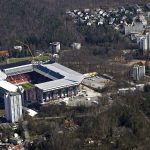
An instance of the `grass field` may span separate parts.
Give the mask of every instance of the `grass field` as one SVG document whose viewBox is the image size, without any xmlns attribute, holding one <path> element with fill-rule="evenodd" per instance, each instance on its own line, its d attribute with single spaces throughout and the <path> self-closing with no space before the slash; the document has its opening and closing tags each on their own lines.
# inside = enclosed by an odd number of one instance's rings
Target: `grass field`
<svg viewBox="0 0 150 150">
<path fill-rule="evenodd" d="M 42 61 L 50 59 L 49 58 L 49 56 L 35 56 L 37 57 L 32 57 L 34 58 L 30 57 L 16 58 L 8 58 L 7 61 L 8 64 L 19 62 L 27 60 L 33 60 L 33 59 L 38 61 Z"/>
<path fill-rule="evenodd" d="M 26 83 L 21 85 L 25 91 L 26 90 L 29 89 L 33 87 L 33 84 L 29 83 Z"/>
</svg>

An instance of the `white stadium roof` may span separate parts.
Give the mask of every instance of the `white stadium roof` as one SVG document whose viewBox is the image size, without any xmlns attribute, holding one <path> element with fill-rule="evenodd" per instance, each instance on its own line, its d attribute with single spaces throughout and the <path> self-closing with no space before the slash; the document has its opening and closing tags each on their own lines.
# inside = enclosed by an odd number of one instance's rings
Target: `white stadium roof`
<svg viewBox="0 0 150 150">
<path fill-rule="evenodd" d="M 83 75 L 73 70 L 62 65 L 57 63 L 52 63 L 54 64 L 48 64 L 55 67 L 55 69 L 59 69 L 60 72 L 66 72 L 64 73 L 70 75 L 68 74 L 72 75 L 70 74 L 74 75 L 78 75 L 76 76 Z M 45 66 L 46 66 L 46 65 L 45 64 Z"/>
<path fill-rule="evenodd" d="M 4 69 L 4 72 L 8 75 L 6 76 L 11 76 L 15 75 L 29 72 L 33 71 L 33 65 L 31 64 L 27 64 L 29 65 L 24 65 L 16 67 L 15 67 Z"/>
<path fill-rule="evenodd" d="M 52 79 L 54 80 L 52 81 L 46 82 L 38 84 L 35 84 L 36 87 L 44 91 L 61 88 L 69 86 L 77 85 L 82 82 L 83 78 L 84 80 L 84 75 L 81 74 L 60 64 L 56 63 L 51 63 L 53 64 L 32 64 L 24 65 L 16 67 L 5 69 L 4 70 L 5 74 L 6 72 L 7 76 L 10 76 L 25 73 L 35 71 L 39 73 L 39 72 L 44 75 Z"/>
<path fill-rule="evenodd" d="M 53 81 L 46 82 L 44 83 L 36 84 L 35 86 L 40 89 L 44 91 L 54 90 L 56 89 L 72 86 L 80 84 L 84 78 L 84 75 L 81 74 L 75 71 L 64 66 L 57 63 L 52 63 L 54 64 L 50 64 L 42 65 L 45 67 L 64 76 L 64 78 L 55 80 Z"/>
<path fill-rule="evenodd" d="M 0 80 L 4 80 L 8 77 L 7 76 L 4 72 L 0 71 Z"/>
<path fill-rule="evenodd" d="M 0 87 L 4 89 L 9 92 L 17 92 L 18 87 L 4 80 L 0 80 Z"/>
<path fill-rule="evenodd" d="M 36 86 L 36 87 L 44 91 L 48 91 L 55 90 L 61 88 L 68 87 L 72 85 L 72 86 L 77 85 L 78 85 L 78 82 L 77 81 L 75 82 L 64 79 L 59 79 L 61 80 L 56 80 L 42 83 L 34 85 Z"/>
</svg>

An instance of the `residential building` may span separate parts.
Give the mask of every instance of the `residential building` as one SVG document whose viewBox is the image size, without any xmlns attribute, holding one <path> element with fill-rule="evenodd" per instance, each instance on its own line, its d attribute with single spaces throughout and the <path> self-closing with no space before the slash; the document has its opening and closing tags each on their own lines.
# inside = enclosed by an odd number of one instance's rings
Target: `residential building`
<svg viewBox="0 0 150 150">
<path fill-rule="evenodd" d="M 147 39 L 148 38 L 144 37 L 140 40 L 139 44 L 140 42 L 140 48 L 144 51 L 142 52 L 146 52 L 148 50 Z"/>
<path fill-rule="evenodd" d="M 124 29 L 125 35 L 128 35 L 132 33 L 139 33 L 143 31 L 144 30 L 144 26 L 142 22 L 134 22 L 131 24 L 126 24 L 124 25 Z"/>
<path fill-rule="evenodd" d="M 145 35 L 142 35 L 144 36 L 139 39 L 140 48 L 144 51 L 142 52 L 147 53 L 150 49 L 150 32 L 147 32 Z"/>
<path fill-rule="evenodd" d="M 6 93 L 4 96 L 5 108 L 5 116 L 7 120 L 7 121 L 12 122 L 18 122 L 21 118 L 22 120 L 22 101 L 21 94 L 20 94 L 17 92 L 8 92 L 10 93 Z"/>
<path fill-rule="evenodd" d="M 134 65 L 131 71 L 131 78 L 136 81 L 139 80 L 143 80 L 145 77 L 145 65 L 144 64 L 140 62 L 140 63 Z"/>
<path fill-rule="evenodd" d="M 53 43 L 49 43 L 49 47 L 52 54 L 57 53 L 59 53 L 60 49 L 60 42 L 51 42 Z"/>
</svg>

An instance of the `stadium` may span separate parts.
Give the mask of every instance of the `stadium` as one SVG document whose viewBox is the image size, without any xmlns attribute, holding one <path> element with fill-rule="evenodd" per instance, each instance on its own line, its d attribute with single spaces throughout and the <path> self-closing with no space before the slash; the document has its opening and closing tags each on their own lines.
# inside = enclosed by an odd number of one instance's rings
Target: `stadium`
<svg viewBox="0 0 150 150">
<path fill-rule="evenodd" d="M 2 73 L 6 75 L 5 79 L 2 79 L 11 84 L 22 88 L 22 99 L 23 105 L 27 105 L 29 104 L 38 102 L 39 103 L 45 103 L 51 101 L 59 99 L 57 98 L 62 98 L 76 95 L 77 94 L 79 90 L 79 86 L 82 81 L 84 77 L 85 76 L 81 74 L 58 63 L 52 63 L 46 64 L 32 63 L 34 64 L 29 64 L 12 67 L 3 68 L 1 73 L 2 75 Z"/>
</svg>

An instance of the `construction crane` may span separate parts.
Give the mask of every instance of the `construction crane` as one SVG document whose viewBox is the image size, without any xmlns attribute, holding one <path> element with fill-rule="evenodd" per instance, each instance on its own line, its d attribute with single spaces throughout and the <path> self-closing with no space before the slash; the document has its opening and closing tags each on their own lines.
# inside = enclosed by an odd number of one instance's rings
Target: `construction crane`
<svg viewBox="0 0 150 150">
<path fill-rule="evenodd" d="M 30 54 L 31 54 L 32 58 L 33 62 L 34 61 L 34 57 L 30 48 L 29 45 L 26 44 L 19 40 L 17 40 L 15 41 L 27 47 Z"/>
</svg>

